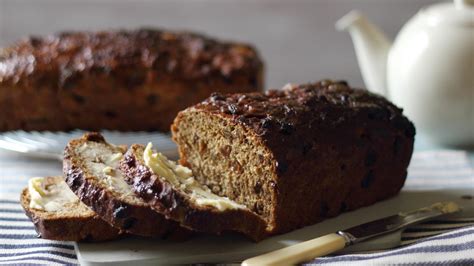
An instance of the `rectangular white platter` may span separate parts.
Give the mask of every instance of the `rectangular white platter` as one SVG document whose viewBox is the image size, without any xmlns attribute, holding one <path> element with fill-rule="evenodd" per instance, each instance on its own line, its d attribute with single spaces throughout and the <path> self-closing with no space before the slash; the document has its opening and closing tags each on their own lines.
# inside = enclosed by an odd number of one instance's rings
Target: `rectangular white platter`
<svg viewBox="0 0 474 266">
<path fill-rule="evenodd" d="M 306 227 L 283 235 L 272 237 L 258 243 L 254 243 L 238 235 L 214 236 L 199 236 L 183 242 L 174 242 L 162 240 L 154 240 L 139 238 L 128 238 L 116 241 L 95 244 L 87 243 L 76 243 L 76 249 L 81 265 L 102 265 L 159 264 L 217 263 L 239 262 L 250 257 L 294 244 L 369 221 L 402 212 L 416 209 L 442 201 L 454 201 L 462 205 L 463 211 L 455 216 L 468 217 L 474 217 L 474 189 L 464 190 L 402 191 L 397 197 L 380 202 L 371 206 L 352 211 L 311 226 Z M 372 240 L 355 246 L 356 250 L 368 250 L 385 248 L 397 245 L 400 241 L 400 232 L 388 236 Z"/>
</svg>

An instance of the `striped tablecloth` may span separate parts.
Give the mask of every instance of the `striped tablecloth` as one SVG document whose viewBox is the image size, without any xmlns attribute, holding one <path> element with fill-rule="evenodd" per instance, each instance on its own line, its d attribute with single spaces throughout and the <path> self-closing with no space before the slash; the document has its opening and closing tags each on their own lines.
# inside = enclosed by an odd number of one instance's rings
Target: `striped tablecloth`
<svg viewBox="0 0 474 266">
<path fill-rule="evenodd" d="M 54 161 L 31 160 L 12 153 L 0 153 L 0 264 L 74 264 L 78 263 L 72 243 L 38 239 L 32 224 L 23 213 L 19 203 L 19 195 L 22 188 L 26 186 L 29 177 L 55 175 L 61 173 L 61 163 Z M 429 222 L 406 230 L 402 236 L 402 247 L 388 251 L 325 257 L 314 260 L 311 264 L 343 264 L 374 265 L 387 264 L 424 265 L 443 264 L 474 265 L 474 217 L 454 221 L 450 220 Z M 417 189 L 472 188 L 474 193 L 474 171 L 465 152 L 459 151 L 428 151 L 415 153 L 411 163 L 405 189 Z"/>
</svg>

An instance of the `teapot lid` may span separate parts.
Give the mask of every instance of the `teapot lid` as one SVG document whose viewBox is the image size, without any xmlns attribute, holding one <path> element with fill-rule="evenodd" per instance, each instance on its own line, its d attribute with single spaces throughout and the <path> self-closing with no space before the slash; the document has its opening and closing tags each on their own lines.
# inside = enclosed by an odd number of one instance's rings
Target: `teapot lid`
<svg viewBox="0 0 474 266">
<path fill-rule="evenodd" d="M 425 18 L 428 22 L 429 25 L 450 24 L 473 27 L 474 25 L 474 0 L 455 0 L 452 2 L 447 2 L 435 4 L 421 9 L 419 13 L 421 17 Z"/>
</svg>

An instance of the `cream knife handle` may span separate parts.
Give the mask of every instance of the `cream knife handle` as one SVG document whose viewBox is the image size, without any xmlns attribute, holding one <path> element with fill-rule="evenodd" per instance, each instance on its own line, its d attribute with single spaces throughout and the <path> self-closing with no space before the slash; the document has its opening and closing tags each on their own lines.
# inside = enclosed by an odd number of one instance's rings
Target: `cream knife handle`
<svg viewBox="0 0 474 266">
<path fill-rule="evenodd" d="M 301 262 L 308 261 L 317 257 L 323 256 L 334 252 L 344 248 L 346 245 L 346 239 L 342 236 L 336 233 L 332 233 L 327 235 L 307 241 L 294 245 L 271 252 L 245 260 L 242 265 L 246 266 L 263 265 L 293 265 Z"/>
</svg>

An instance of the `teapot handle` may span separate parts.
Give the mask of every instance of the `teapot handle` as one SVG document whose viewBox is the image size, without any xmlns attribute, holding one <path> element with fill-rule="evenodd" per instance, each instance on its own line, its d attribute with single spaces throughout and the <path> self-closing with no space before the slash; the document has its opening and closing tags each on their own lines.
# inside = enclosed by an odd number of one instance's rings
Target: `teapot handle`
<svg viewBox="0 0 474 266">
<path fill-rule="evenodd" d="M 454 0 L 454 4 L 456 8 L 460 9 L 467 8 L 474 8 L 474 0 Z"/>
</svg>

